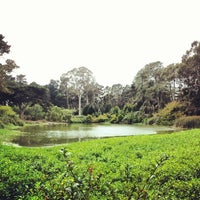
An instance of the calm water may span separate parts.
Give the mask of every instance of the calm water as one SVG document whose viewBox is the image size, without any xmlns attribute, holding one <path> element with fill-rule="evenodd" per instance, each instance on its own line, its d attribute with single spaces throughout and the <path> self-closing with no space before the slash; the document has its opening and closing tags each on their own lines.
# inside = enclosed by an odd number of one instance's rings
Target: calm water
<svg viewBox="0 0 200 200">
<path fill-rule="evenodd" d="M 147 126 L 143 126 L 139 125 L 135 126 L 131 125 L 106 125 L 92 124 L 88 125 L 80 124 L 72 124 L 70 125 L 59 125 L 37 126 L 27 127 L 22 129 L 22 134 L 13 139 L 12 143 L 22 146 L 49 146 L 68 143 L 73 142 L 91 139 L 108 137 L 125 136 L 135 135 L 154 134 L 158 132 L 170 131 L 170 127 Z"/>
</svg>

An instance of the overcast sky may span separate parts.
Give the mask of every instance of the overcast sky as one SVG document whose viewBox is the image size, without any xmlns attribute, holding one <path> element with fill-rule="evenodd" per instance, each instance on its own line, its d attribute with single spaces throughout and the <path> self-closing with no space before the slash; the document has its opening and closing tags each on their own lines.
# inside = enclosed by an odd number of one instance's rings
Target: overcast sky
<svg viewBox="0 0 200 200">
<path fill-rule="evenodd" d="M 14 71 L 17 74 L 25 74 L 28 82 L 34 81 L 40 84 L 48 84 L 51 79 L 58 80 L 62 74 L 67 72 L 75 67 L 85 66 L 92 71 L 98 83 L 105 86 L 117 83 L 126 84 L 131 84 L 137 72 L 147 64 L 151 62 L 160 61 L 166 66 L 169 64 L 180 62 L 182 56 L 190 47 L 191 43 L 195 40 L 200 40 L 200 0 L 0 0 L 1 11 L 0 33 L 4 35 L 6 40 L 11 46 L 11 53 L 4 58 L 14 59 L 20 68 Z"/>
</svg>

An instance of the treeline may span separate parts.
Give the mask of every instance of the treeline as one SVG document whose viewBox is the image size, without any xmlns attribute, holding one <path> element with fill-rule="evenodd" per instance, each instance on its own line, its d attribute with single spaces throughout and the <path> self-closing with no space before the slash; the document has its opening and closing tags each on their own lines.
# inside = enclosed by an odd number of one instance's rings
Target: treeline
<svg viewBox="0 0 200 200">
<path fill-rule="evenodd" d="M 37 120 L 46 119 L 52 121 L 83 122 L 96 122 L 109 121 L 113 123 L 143 123 L 168 125 L 172 125 L 176 120 L 183 121 L 188 119 L 193 121 L 192 116 L 200 116 L 200 42 L 196 41 L 191 44 L 191 48 L 183 55 L 181 63 L 173 64 L 165 66 L 159 61 L 150 63 L 144 66 L 136 75 L 131 85 L 124 86 L 120 84 L 115 84 L 110 87 L 105 87 L 98 84 L 95 80 L 93 73 L 88 68 L 84 67 L 75 68 L 61 75 L 60 80 L 51 80 L 49 84 L 41 86 L 35 82 L 28 84 L 24 75 L 20 75 L 13 77 L 11 73 L 17 66 L 14 61 L 8 60 L 4 63 L 0 65 L 0 105 L 4 106 L 10 106 L 19 115 L 22 120 Z M 4 40 L 4 36 L 0 35 L 0 56 L 6 53 L 9 53 L 10 47 Z M 0 110 L 0 121 L 4 112 Z M 195 121 L 199 121 L 199 117 L 195 117 Z"/>
</svg>

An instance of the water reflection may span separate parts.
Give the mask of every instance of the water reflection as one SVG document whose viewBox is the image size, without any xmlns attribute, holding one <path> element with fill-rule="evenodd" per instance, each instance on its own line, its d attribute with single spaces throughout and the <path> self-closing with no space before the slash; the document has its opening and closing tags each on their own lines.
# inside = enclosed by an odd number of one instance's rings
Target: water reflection
<svg viewBox="0 0 200 200">
<path fill-rule="evenodd" d="M 75 142 L 92 139 L 97 138 L 107 137 L 126 136 L 131 135 L 154 134 L 160 131 L 170 131 L 169 127 L 140 126 L 126 125 L 108 125 L 88 124 L 90 125 L 82 124 L 73 124 L 69 125 L 62 125 L 32 126 L 26 127 L 21 130 L 22 134 L 16 137 L 12 142 L 21 146 L 33 146 L 31 147 L 40 146 L 49 146 L 73 142 Z"/>
</svg>

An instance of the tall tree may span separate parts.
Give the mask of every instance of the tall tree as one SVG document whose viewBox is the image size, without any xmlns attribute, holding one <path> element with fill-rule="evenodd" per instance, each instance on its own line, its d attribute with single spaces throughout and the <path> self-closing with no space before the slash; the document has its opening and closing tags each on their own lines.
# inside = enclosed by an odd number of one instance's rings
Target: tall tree
<svg viewBox="0 0 200 200">
<path fill-rule="evenodd" d="M 13 70 L 14 69 L 18 67 L 14 61 L 9 59 L 4 63 L 5 64 L 0 63 L 0 92 L 7 93 L 9 92 L 8 85 L 9 81 L 11 80 L 12 76 L 10 75 Z M 6 44 L 8 43 L 4 41 L 4 37 L 1 33 L 0 35 L 0 58 L 3 54 L 7 53 L 7 55 L 10 51 L 10 45 Z"/>
<path fill-rule="evenodd" d="M 5 38 L 1 33 L 0 36 L 0 56 L 1 56 L 5 53 L 9 53 L 10 51 L 10 45 L 6 44 L 8 43 L 4 41 L 4 37 Z"/>
<path fill-rule="evenodd" d="M 137 94 L 136 96 L 136 100 L 139 105 L 140 109 L 141 110 L 147 114 L 151 114 L 164 106 L 169 100 L 166 83 L 164 78 L 163 75 L 163 66 L 161 62 L 155 62 L 148 64 L 138 72 L 135 78 L 135 86 Z"/>
<path fill-rule="evenodd" d="M 200 115 L 200 42 L 198 41 L 194 41 L 191 45 L 191 46 L 190 50 L 186 51 L 186 53 L 182 58 L 182 62 L 179 69 L 178 73 L 179 77 L 182 82 L 182 88 L 181 99 L 186 101 L 191 102 L 191 107 L 195 108 L 194 109 L 193 113 L 190 114 L 196 114 Z"/>
<path fill-rule="evenodd" d="M 50 103 L 57 106 L 62 107 L 66 107 L 66 104 L 65 97 L 61 91 L 60 90 L 60 82 L 58 80 L 54 80 L 52 79 L 49 84 L 45 86 L 48 89 L 50 98 Z"/>
<path fill-rule="evenodd" d="M 17 75 L 15 79 L 16 83 L 20 84 L 18 85 L 23 85 L 27 84 L 26 76 L 22 74 L 18 75 Z"/>
<path fill-rule="evenodd" d="M 91 87 L 91 86 L 95 84 L 95 80 L 93 74 L 88 68 L 84 67 L 78 67 L 80 68 L 75 68 L 69 71 L 61 76 L 61 85 L 64 91 L 65 89 L 67 97 L 67 98 L 69 97 L 68 93 L 70 92 L 68 91 L 73 91 L 78 98 L 78 107 L 79 115 L 83 114 L 82 113 L 82 108 L 81 104 L 82 102 L 82 98 L 85 92 L 87 94 Z"/>
<path fill-rule="evenodd" d="M 181 83 L 178 77 L 179 64 L 171 64 L 167 66 L 164 70 L 163 74 L 165 79 L 167 83 L 168 88 L 170 97 L 170 101 L 174 101 L 178 99 L 178 95 L 180 91 L 180 87 Z"/>
<path fill-rule="evenodd" d="M 34 83 L 28 84 L 30 85 L 26 84 L 16 83 L 16 84 L 12 86 L 12 93 L 6 96 L 8 100 L 10 105 L 14 105 L 18 106 L 19 110 L 20 118 L 23 119 L 24 119 L 24 113 L 27 107 L 30 106 L 31 106 L 37 103 L 42 105 L 43 104 L 47 104 L 48 102 L 48 93 L 46 88 L 37 84 L 37 83 L 32 82 Z"/>
</svg>

